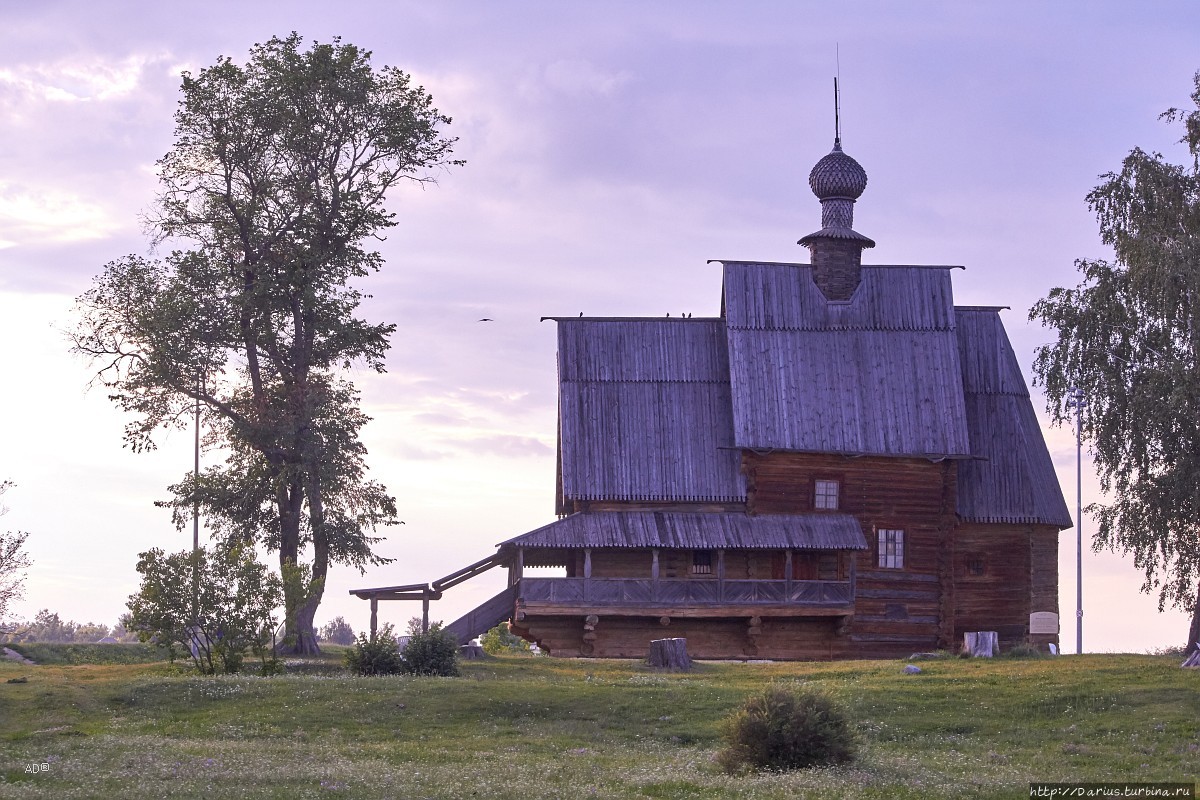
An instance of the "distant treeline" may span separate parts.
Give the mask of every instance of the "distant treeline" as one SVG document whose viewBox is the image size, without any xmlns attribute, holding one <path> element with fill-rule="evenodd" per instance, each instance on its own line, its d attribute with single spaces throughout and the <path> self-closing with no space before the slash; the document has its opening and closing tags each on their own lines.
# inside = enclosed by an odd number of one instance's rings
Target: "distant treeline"
<svg viewBox="0 0 1200 800">
<path fill-rule="evenodd" d="M 111 639 L 120 642 L 137 642 L 137 635 L 127 630 L 124 616 L 113 626 L 93 622 L 79 623 L 72 620 L 63 621 L 58 614 L 44 609 L 36 614 L 32 622 L 10 623 L 0 628 L 0 643 L 46 642 L 51 643 L 95 643 L 105 639 Z"/>
<path fill-rule="evenodd" d="M 97 643 L 109 639 L 124 643 L 138 642 L 138 635 L 127 627 L 129 620 L 128 614 L 122 615 L 114 626 L 94 622 L 78 623 L 72 620 L 63 621 L 58 614 L 44 609 L 36 614 L 32 622 L 12 622 L 0 625 L 0 644 L 27 643 L 33 642 L 75 644 Z M 338 616 L 321 628 L 316 636 L 320 641 L 343 645 L 353 644 L 356 635 L 342 617 Z"/>
</svg>

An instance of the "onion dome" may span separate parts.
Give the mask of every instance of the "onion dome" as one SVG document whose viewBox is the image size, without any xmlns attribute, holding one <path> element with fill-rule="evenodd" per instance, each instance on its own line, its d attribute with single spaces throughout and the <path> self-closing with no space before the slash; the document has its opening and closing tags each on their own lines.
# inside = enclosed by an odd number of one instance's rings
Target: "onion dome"
<svg viewBox="0 0 1200 800">
<path fill-rule="evenodd" d="M 864 192 L 867 182 L 866 172 L 857 161 L 843 152 L 838 139 L 830 153 L 819 160 L 810 172 L 809 183 L 812 191 L 819 199 L 844 198 L 855 200 Z"/>
</svg>

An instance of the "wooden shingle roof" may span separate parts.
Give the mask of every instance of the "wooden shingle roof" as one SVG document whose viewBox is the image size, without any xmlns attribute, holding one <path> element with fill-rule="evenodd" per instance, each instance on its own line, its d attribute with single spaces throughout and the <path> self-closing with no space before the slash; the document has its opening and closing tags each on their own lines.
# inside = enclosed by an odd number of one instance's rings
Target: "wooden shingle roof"
<svg viewBox="0 0 1200 800">
<path fill-rule="evenodd" d="M 603 548 L 733 549 L 803 549 L 826 550 L 868 548 L 860 524 L 851 514 L 823 513 L 751 516 L 743 513 L 729 513 L 628 511 L 578 513 L 501 543 L 499 547 L 548 548 L 556 549 L 590 547 Z"/>
<path fill-rule="evenodd" d="M 815 284 L 808 265 L 724 262 L 724 296 L 733 408 L 734 442 L 738 448 L 869 455 L 969 458 L 970 452 L 948 267 L 862 267 L 861 283 L 849 301 L 828 301 Z"/>
<path fill-rule="evenodd" d="M 1022 374 L 996 308 L 960 308 L 955 311 L 971 448 L 978 459 L 960 464 L 958 478 L 958 513 L 965 521 L 1055 525 L 1061 528 L 1072 527 L 1072 522 Z"/>
<path fill-rule="evenodd" d="M 720 319 L 671 319 L 609 320 L 565 319 L 558 320 L 561 488 L 564 499 L 697 502 L 739 502 L 745 499 L 745 481 L 740 472 L 740 455 L 733 447 L 730 389 L 724 327 Z"/>
</svg>

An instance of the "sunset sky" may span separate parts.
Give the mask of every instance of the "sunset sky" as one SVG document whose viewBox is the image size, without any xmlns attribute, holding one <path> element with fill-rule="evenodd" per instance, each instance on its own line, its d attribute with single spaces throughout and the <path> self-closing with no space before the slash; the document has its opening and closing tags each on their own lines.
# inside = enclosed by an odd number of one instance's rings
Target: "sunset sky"
<svg viewBox="0 0 1200 800">
<path fill-rule="evenodd" d="M 99 389 L 88 390 L 89 367 L 67 352 L 72 303 L 108 260 L 149 250 L 139 221 L 156 197 L 155 161 L 171 146 L 180 72 L 210 66 L 220 54 L 243 60 L 252 44 L 293 30 L 324 42 L 335 36 L 373 51 L 373 63 L 408 70 L 433 96 L 467 165 L 436 174 L 437 185 L 407 186 L 389 197 L 399 223 L 380 246 L 387 267 L 366 283 L 368 319 L 397 324 L 386 374 L 355 373 L 371 423 L 364 432 L 372 474 L 395 494 L 405 525 L 388 531 L 379 552 L 397 561 L 361 575 L 344 566 L 331 574 L 318 623 L 341 614 L 358 630 L 367 624 L 367 603 L 348 597 L 348 588 L 430 581 L 491 553 L 496 543 L 554 520 L 555 363 L 554 315 L 717 315 L 721 268 L 708 259 L 808 261 L 795 240 L 819 227 L 820 207 L 807 186 L 808 171 L 833 143 L 832 82 L 840 58 L 843 145 L 866 169 L 870 183 L 855 209 L 855 228 L 878 242 L 865 263 L 964 265 L 953 274 L 958 305 L 1010 305 L 1003 318 L 1027 376 L 1035 347 L 1052 335 L 1026 321 L 1029 306 L 1054 286 L 1077 284 L 1074 259 L 1107 256 L 1083 196 L 1136 145 L 1184 162 L 1181 132 L 1156 119 L 1164 109 L 1186 105 L 1200 61 L 1200 3 L 1178 2 L 602 2 L 209 2 L 198 4 L 45 1 L 5 5 L 0 43 L 0 476 L 14 481 L 0 529 L 28 531 L 32 567 L 20 616 L 48 607 L 66 619 L 114 623 L 137 584 L 136 554 L 153 546 L 180 551 L 191 543 L 152 502 L 191 468 L 191 432 L 165 433 L 156 452 L 136 455 L 121 447 L 124 420 Z M 1179 613 L 1157 614 L 1156 598 L 1139 594 L 1142 577 L 1123 556 L 1087 554 L 1084 559 L 1085 649 L 1139 651 L 1180 643 L 1187 625 Z M 1067 530 L 1060 546 L 1063 648 L 1074 652 L 1075 530 Z M 454 588 L 432 608 L 434 618 L 453 620 L 503 583 L 498 574 Z M 1073 432 L 1049 428 L 1047 438 L 1072 512 L 1076 490 Z M 402 625 L 419 605 L 384 603 L 382 617 Z M 1085 455 L 1084 503 L 1100 499 Z"/>
</svg>

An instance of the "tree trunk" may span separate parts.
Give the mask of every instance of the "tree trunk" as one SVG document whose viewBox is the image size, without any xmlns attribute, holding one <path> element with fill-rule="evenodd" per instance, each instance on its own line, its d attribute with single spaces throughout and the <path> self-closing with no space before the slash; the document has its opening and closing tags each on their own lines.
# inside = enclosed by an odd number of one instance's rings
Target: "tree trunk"
<svg viewBox="0 0 1200 800">
<path fill-rule="evenodd" d="M 311 597 L 305 603 L 298 608 L 294 616 L 295 626 L 295 634 L 294 644 L 286 650 L 291 654 L 300 655 L 315 655 L 321 652 L 316 637 L 314 621 L 317 608 L 319 604 L 319 598 Z"/>
<path fill-rule="evenodd" d="M 1194 605 L 1192 617 L 1187 640 L 1184 651 L 1186 656 L 1195 652 L 1200 642 L 1200 587 L 1198 587 L 1196 603 Z"/>
</svg>

